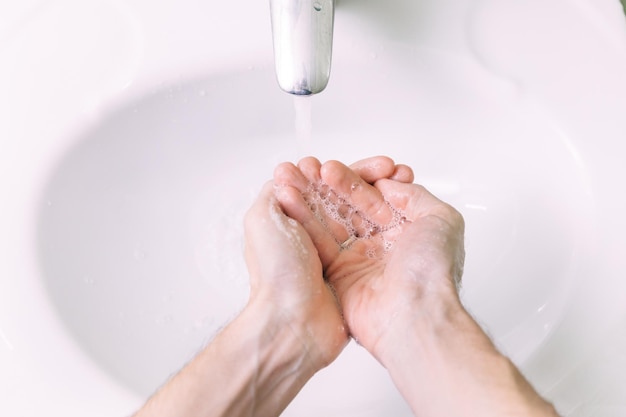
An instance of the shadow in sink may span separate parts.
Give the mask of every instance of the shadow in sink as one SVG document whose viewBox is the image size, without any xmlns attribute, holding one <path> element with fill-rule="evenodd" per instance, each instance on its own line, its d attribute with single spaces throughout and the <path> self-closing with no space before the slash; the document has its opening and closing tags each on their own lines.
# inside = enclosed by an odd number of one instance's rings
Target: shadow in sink
<svg viewBox="0 0 626 417">
<path fill-rule="evenodd" d="M 240 255 L 243 211 L 265 179 L 269 179 L 276 161 L 286 159 L 280 149 L 289 149 L 285 139 L 294 122 L 291 101 L 261 74 L 255 75 L 221 77 L 185 85 L 175 85 L 111 114 L 98 125 L 84 133 L 76 145 L 59 164 L 44 194 L 39 228 L 41 263 L 48 290 L 65 322 L 83 347 L 105 368 L 143 394 L 149 394 L 172 372 L 181 366 L 224 321 L 234 314 L 246 299 L 247 279 Z"/>
</svg>

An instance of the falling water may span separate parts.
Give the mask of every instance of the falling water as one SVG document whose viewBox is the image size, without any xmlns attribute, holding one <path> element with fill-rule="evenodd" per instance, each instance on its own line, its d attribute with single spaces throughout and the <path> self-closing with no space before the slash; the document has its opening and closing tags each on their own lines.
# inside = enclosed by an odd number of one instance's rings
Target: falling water
<svg viewBox="0 0 626 417">
<path fill-rule="evenodd" d="M 302 96 L 294 95 L 295 123 L 296 137 L 298 154 L 302 156 L 311 154 L 312 119 L 311 115 L 312 111 L 312 96 Z"/>
<path fill-rule="evenodd" d="M 8 339 L 0 327 L 0 340 L 3 341 L 8 349 L 9 350 L 14 350 L 14 346 L 12 344 Z"/>
</svg>

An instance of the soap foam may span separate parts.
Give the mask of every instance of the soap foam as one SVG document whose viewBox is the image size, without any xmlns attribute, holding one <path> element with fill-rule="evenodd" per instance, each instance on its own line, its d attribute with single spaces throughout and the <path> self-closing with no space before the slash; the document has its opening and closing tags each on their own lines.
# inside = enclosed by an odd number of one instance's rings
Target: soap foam
<svg viewBox="0 0 626 417">
<path fill-rule="evenodd" d="M 399 227 L 407 221 L 405 214 L 391 205 L 388 201 L 384 201 L 392 213 L 392 219 L 388 224 L 382 225 L 373 221 L 346 200 L 333 191 L 328 185 L 321 181 L 316 184 L 310 183 L 306 191 L 302 193 L 304 199 L 318 220 L 330 231 L 327 218 L 342 226 L 350 237 L 346 242 L 340 242 L 338 238 L 334 235 L 335 241 L 344 249 L 348 249 L 355 241 L 362 240 L 380 239 L 380 250 L 371 247 L 366 251 L 366 255 L 371 258 L 380 258 L 391 250 L 394 242 L 385 238 L 385 232 Z"/>
</svg>

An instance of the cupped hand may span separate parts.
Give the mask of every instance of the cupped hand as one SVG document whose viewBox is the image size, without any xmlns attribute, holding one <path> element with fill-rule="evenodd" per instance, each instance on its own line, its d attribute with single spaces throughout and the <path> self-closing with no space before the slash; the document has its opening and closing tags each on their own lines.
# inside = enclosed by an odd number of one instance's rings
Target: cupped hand
<svg viewBox="0 0 626 417">
<path fill-rule="evenodd" d="M 276 326 L 291 329 L 302 342 L 302 348 L 315 368 L 320 369 L 334 360 L 339 354 L 348 341 L 347 331 L 332 291 L 323 279 L 322 268 L 316 249 L 304 228 L 294 220 L 286 216 L 281 209 L 274 195 L 274 187 L 272 182 L 267 182 L 256 201 L 247 212 L 244 220 L 245 242 L 245 257 L 250 277 L 250 300 L 247 308 L 271 309 L 271 315 L 276 318 Z"/>
<path fill-rule="evenodd" d="M 395 318 L 408 312 L 415 314 L 417 309 L 430 304 L 424 300 L 440 297 L 457 297 L 456 288 L 462 274 L 464 254 L 464 223 L 461 215 L 452 207 L 436 198 L 423 187 L 412 183 L 413 175 L 411 169 L 402 165 L 402 175 L 390 175 L 368 180 L 356 171 L 336 161 L 329 161 L 322 165 L 313 158 L 305 158 L 296 166 L 285 163 L 276 169 L 274 178 L 279 190 L 277 197 L 285 213 L 304 226 L 319 254 L 325 277 L 335 290 L 351 335 L 370 352 L 377 356 L 377 347 Z"/>
<path fill-rule="evenodd" d="M 245 216 L 245 255 L 250 277 L 251 288 L 249 305 L 253 308 L 271 307 L 279 325 L 289 327 L 302 340 L 303 348 L 318 368 L 325 366 L 334 360 L 349 340 L 347 330 L 333 291 L 323 277 L 323 267 L 316 248 L 305 228 L 295 220 L 285 215 L 280 206 L 275 194 L 281 194 L 281 187 L 276 187 L 270 181 L 264 187 L 256 201 Z M 371 182 L 384 178 L 395 178 L 407 181 L 412 181 L 412 171 L 404 166 L 397 166 L 387 158 L 371 158 L 353 164 L 354 172 Z"/>
</svg>

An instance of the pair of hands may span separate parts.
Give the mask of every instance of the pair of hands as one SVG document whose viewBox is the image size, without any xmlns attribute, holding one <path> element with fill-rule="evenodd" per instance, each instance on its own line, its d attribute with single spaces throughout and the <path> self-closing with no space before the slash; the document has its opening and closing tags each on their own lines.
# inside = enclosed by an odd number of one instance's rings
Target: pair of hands
<svg viewBox="0 0 626 417">
<path fill-rule="evenodd" d="M 390 329 L 407 324 L 401 319 L 411 315 L 427 313 L 439 298 L 458 299 L 456 287 L 462 273 L 464 253 L 463 241 L 464 225 L 462 217 L 456 210 L 436 198 L 421 186 L 413 184 L 413 172 L 408 166 L 396 164 L 388 157 L 374 157 L 357 162 L 349 167 L 337 161 L 322 163 L 310 156 L 297 164 L 283 163 L 276 168 L 273 181 L 267 183 L 245 218 L 246 260 L 250 274 L 251 291 L 250 304 L 272 306 L 273 314 L 301 340 L 309 361 L 319 370 L 330 363 L 339 355 L 351 336 L 379 360 L 393 347 L 386 336 Z M 333 211 L 321 206 L 322 201 L 332 200 Z"/>
<path fill-rule="evenodd" d="M 147 402 L 137 417 L 278 415 L 316 372 L 335 360 L 351 336 L 379 360 L 417 416 L 557 416 L 555 409 L 538 395 L 510 361 L 501 354 L 460 303 L 455 287 L 462 273 L 464 223 L 459 213 L 427 192 L 423 187 L 413 184 L 413 170 L 384 157 L 374 157 L 348 167 L 334 160 L 323 164 L 313 158 L 304 158 L 297 166 L 286 163 L 276 168 L 273 181 L 268 183 L 245 217 L 246 259 L 250 274 L 251 292 L 249 303 L 239 316 L 228 325 L 203 350 Z"/>
</svg>

